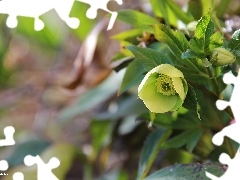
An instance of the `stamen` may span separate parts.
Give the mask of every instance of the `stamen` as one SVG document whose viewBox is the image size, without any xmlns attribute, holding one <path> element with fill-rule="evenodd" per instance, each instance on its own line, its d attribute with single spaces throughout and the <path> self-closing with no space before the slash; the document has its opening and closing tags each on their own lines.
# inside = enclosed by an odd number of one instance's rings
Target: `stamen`
<svg viewBox="0 0 240 180">
<path fill-rule="evenodd" d="M 176 93 L 172 80 L 170 77 L 164 74 L 160 74 L 156 81 L 155 86 L 156 84 L 157 90 L 158 92 L 163 94 L 164 95 L 170 96 L 171 95 L 175 95 Z"/>
</svg>

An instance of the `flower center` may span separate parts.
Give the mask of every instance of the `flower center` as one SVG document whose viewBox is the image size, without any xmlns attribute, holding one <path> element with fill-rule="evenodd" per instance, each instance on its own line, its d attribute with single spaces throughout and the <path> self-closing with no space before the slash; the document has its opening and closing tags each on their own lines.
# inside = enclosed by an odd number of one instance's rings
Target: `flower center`
<svg viewBox="0 0 240 180">
<path fill-rule="evenodd" d="M 160 74 L 156 81 L 155 86 L 156 84 L 157 90 L 158 92 L 163 94 L 164 95 L 170 96 L 171 95 L 175 95 L 176 91 L 175 92 L 174 86 L 172 80 L 169 76 L 162 74 Z"/>
</svg>

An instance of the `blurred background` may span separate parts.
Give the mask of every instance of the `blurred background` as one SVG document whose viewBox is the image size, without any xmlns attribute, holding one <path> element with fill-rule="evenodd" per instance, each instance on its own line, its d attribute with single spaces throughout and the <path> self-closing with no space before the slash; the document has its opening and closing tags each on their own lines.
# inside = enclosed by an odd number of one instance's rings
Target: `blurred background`
<svg viewBox="0 0 240 180">
<path fill-rule="evenodd" d="M 36 180 L 36 166 L 30 168 L 23 165 L 23 160 L 26 155 L 40 155 L 46 164 L 54 155 L 60 159 L 62 165 L 53 171 L 60 180 L 103 179 L 135 179 L 141 148 L 149 131 L 146 122 L 136 121 L 138 115 L 148 112 L 140 100 L 130 92 L 118 96 L 117 92 L 123 77 L 124 69 L 116 73 L 112 69 L 119 64 L 111 62 L 120 56 L 119 51 L 122 47 L 112 36 L 130 28 L 130 26 L 120 21 L 116 21 L 112 30 L 106 31 L 109 20 L 106 12 L 99 10 L 97 18 L 93 20 L 88 19 L 85 14 L 90 5 L 75 1 L 70 16 L 79 18 L 81 22 L 80 26 L 74 30 L 68 27 L 58 16 L 56 12 L 52 10 L 40 17 L 45 23 L 44 29 L 38 32 L 34 30 L 34 19 L 23 17 L 18 17 L 18 27 L 12 30 L 6 26 L 7 15 L 0 14 L 0 130 L 1 138 L 4 138 L 3 129 L 7 126 L 13 126 L 17 132 L 13 135 L 17 145 L 0 148 L 0 158 L 8 161 L 9 165 L 8 176 L 1 176 L 5 180 L 12 179 L 12 173 L 20 171 L 25 175 L 25 180 Z M 108 4 L 109 10 L 116 11 L 123 9 L 135 9 L 152 15 L 152 10 L 148 0 L 123 0 L 123 5 L 119 5 L 113 1 Z M 163 162 L 160 155 L 154 167 L 159 168 Z M 179 0 L 175 2 L 183 7 L 188 1 Z M 164 165 L 173 163 L 170 158 Z M 240 9 L 232 9 L 231 12 L 238 12 Z M 192 159 L 191 155 L 186 155 L 185 158 Z"/>
</svg>

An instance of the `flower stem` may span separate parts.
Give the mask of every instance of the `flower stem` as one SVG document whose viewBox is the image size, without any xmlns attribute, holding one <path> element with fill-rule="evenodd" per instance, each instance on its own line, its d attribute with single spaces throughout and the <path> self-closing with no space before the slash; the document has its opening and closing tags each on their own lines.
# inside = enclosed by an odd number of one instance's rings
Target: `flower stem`
<svg viewBox="0 0 240 180">
<path fill-rule="evenodd" d="M 150 112 L 150 124 L 149 122 L 148 128 L 151 129 L 154 121 L 156 117 L 156 113 L 154 113 L 150 111 L 149 114 Z"/>
<path fill-rule="evenodd" d="M 218 87 L 218 83 L 211 70 L 210 67 L 207 67 L 207 71 L 212 82 L 213 88 L 215 93 L 219 98 L 220 94 Z"/>
</svg>

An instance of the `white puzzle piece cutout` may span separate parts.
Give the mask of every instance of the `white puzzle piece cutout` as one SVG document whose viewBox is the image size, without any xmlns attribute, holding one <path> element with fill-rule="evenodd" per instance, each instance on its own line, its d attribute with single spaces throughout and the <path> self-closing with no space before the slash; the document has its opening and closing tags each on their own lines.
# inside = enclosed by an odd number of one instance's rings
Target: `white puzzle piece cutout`
<svg viewBox="0 0 240 180">
<path fill-rule="evenodd" d="M 44 25 L 43 21 L 39 19 L 40 16 L 53 9 L 55 9 L 60 18 L 67 23 L 68 26 L 72 28 L 76 28 L 78 27 L 80 22 L 77 18 L 73 18 L 69 17 L 70 12 L 72 8 L 74 1 L 75 0 L 1 0 L 0 3 L 0 13 L 9 15 L 6 22 L 7 26 L 11 28 L 15 28 L 17 26 L 18 22 L 17 20 L 17 16 L 21 16 L 34 18 L 34 29 L 37 31 L 43 29 Z"/>
<path fill-rule="evenodd" d="M 12 126 L 8 126 L 4 128 L 4 131 L 5 139 L 0 139 L 0 146 L 8 146 L 13 145 L 15 144 L 15 140 L 13 138 L 14 132 L 15 134 L 15 130 Z"/>
<path fill-rule="evenodd" d="M 87 4 L 89 4 L 91 6 L 88 10 L 86 14 L 86 16 L 90 19 L 94 19 L 96 18 L 98 9 L 100 9 L 110 13 L 111 15 L 110 21 L 107 29 L 108 30 L 112 29 L 112 28 L 117 17 L 117 12 L 110 11 L 107 7 L 107 5 L 110 0 L 96 0 L 98 1 L 94 0 L 76 0 Z M 124 4 L 123 3 L 122 0 L 114 0 L 120 5 Z"/>
<path fill-rule="evenodd" d="M 24 176 L 23 173 L 19 172 L 17 172 L 13 174 L 13 180 L 24 180 Z"/>
<path fill-rule="evenodd" d="M 206 172 L 206 176 L 212 179 L 213 180 L 238 180 L 240 176 L 239 170 L 240 160 L 240 153 L 239 148 L 234 158 L 232 160 L 226 153 L 222 153 L 219 158 L 219 161 L 223 164 L 227 164 L 228 166 L 228 168 L 226 172 L 221 177 L 217 177 L 213 175 L 210 173 Z"/>
<path fill-rule="evenodd" d="M 75 29 L 79 26 L 80 22 L 79 18 L 69 17 L 69 16 L 75 0 L 0 0 L 0 14 L 7 14 L 9 15 L 7 19 L 6 23 L 9 28 L 15 28 L 18 24 L 17 16 L 20 16 L 34 18 L 34 28 L 37 32 L 44 28 L 44 23 L 39 17 L 49 11 L 54 9 L 62 20 L 65 21 L 68 26 Z M 94 19 L 97 14 L 97 10 L 100 9 L 104 10 L 112 14 L 108 28 L 109 31 L 112 28 L 117 16 L 117 12 L 113 12 L 108 9 L 107 5 L 110 0 L 77 0 L 88 4 L 91 6 L 86 13 L 87 17 Z M 122 0 L 114 0 L 120 5 L 122 4 Z"/>
<path fill-rule="evenodd" d="M 24 158 L 24 162 L 26 166 L 33 166 L 35 163 L 37 166 L 37 179 L 40 180 L 58 180 L 58 178 L 52 173 L 52 169 L 53 169 L 57 168 L 60 164 L 60 161 L 55 157 L 51 158 L 48 163 L 45 164 L 41 158 L 38 155 L 34 157 L 34 156 L 29 155 Z M 18 174 L 15 176 L 20 176 L 20 174 Z"/>
<path fill-rule="evenodd" d="M 222 145 L 225 136 L 226 136 L 240 144 L 240 134 L 239 136 L 240 128 L 240 93 L 239 95 L 240 89 L 240 70 L 239 68 L 238 76 L 236 77 L 230 72 L 225 74 L 223 78 L 224 83 L 229 84 L 233 84 L 234 88 L 229 102 L 222 100 L 217 100 L 216 105 L 219 110 L 223 110 L 229 106 L 230 106 L 234 115 L 235 119 L 235 123 L 232 124 L 226 127 L 216 134 L 214 135 L 212 140 L 214 144 L 218 146 Z M 215 176 L 210 173 L 206 172 L 206 176 L 213 180 L 236 180 L 240 179 L 240 173 L 239 169 L 240 165 L 240 148 L 239 148 L 234 158 L 232 160 L 226 153 L 222 153 L 219 158 L 219 161 L 224 164 L 228 164 L 228 168 L 225 174 L 220 177 Z"/>
<path fill-rule="evenodd" d="M 1 160 L 0 163 L 0 171 L 6 171 L 7 170 L 9 166 L 8 167 L 8 162 L 5 160 Z M 9 175 L 5 173 L 0 173 L 0 177 L 4 175 Z"/>
</svg>

